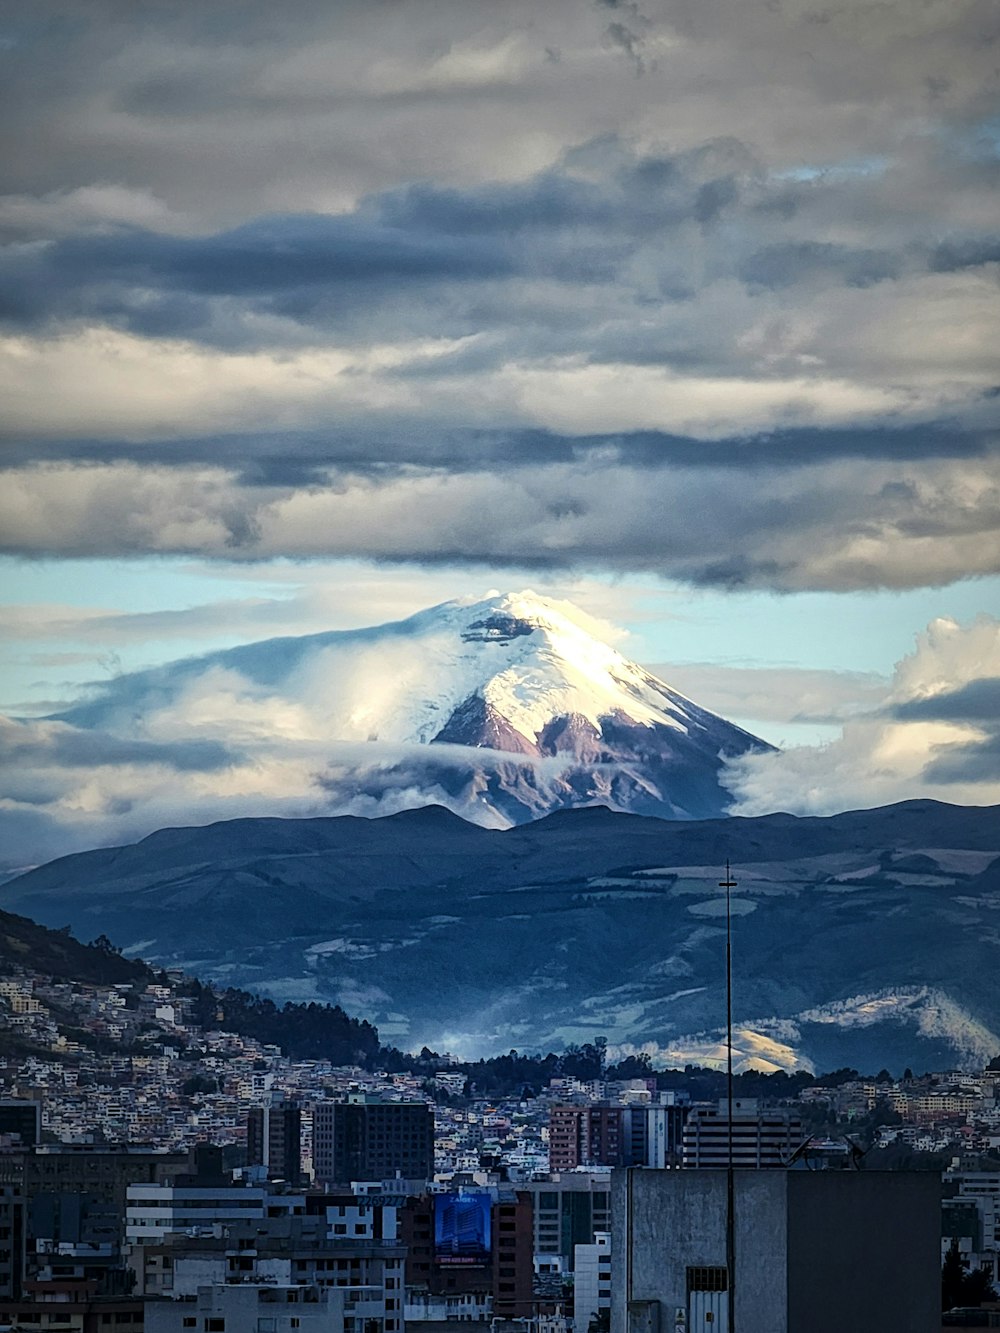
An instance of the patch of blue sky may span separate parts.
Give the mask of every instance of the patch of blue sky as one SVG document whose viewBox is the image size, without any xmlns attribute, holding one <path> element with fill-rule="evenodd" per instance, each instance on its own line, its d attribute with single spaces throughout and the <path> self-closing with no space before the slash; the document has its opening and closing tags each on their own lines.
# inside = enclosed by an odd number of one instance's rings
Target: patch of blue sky
<svg viewBox="0 0 1000 1333">
<path fill-rule="evenodd" d="M 899 591 L 882 589 L 838 593 L 818 591 L 789 594 L 702 589 L 673 589 L 669 594 L 669 616 L 648 619 L 636 626 L 641 652 L 633 642 L 629 653 L 649 661 L 707 662 L 738 667 L 774 666 L 891 675 L 894 664 L 913 650 L 915 638 L 934 619 L 945 616 L 965 624 L 1000 607 L 1000 577 L 963 580 L 942 588 L 923 588 Z"/>
<path fill-rule="evenodd" d="M 967 623 L 1000 607 L 1000 577 L 963 580 L 943 588 L 781 594 L 683 586 L 648 574 L 612 578 L 593 571 L 574 580 L 515 569 L 440 568 L 432 572 L 412 566 L 377 566 L 363 561 L 277 562 L 239 566 L 164 557 L 133 560 L 37 561 L 0 560 L 8 623 L 0 660 L 0 710 L 39 712 L 75 696 L 87 683 L 187 656 L 284 633 L 304 633 L 382 623 L 451 597 L 483 592 L 488 584 L 506 590 L 532 586 L 539 594 L 576 600 L 629 631 L 619 648 L 640 663 L 707 663 L 734 668 L 776 667 L 891 676 L 894 664 L 913 650 L 916 635 L 938 616 Z"/>
<path fill-rule="evenodd" d="M 890 159 L 880 154 L 825 164 L 804 164 L 772 173 L 775 179 L 802 182 L 811 182 L 819 179 L 833 181 L 855 177 L 863 177 L 879 175 L 886 171 L 890 164 Z"/>
</svg>

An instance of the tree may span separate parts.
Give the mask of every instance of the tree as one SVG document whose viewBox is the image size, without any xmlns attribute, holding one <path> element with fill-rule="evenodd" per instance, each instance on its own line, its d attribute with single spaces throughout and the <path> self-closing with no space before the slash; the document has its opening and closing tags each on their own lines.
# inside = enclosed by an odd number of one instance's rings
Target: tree
<svg viewBox="0 0 1000 1333">
<path fill-rule="evenodd" d="M 942 1310 L 948 1310 L 963 1304 L 963 1291 L 966 1263 L 959 1251 L 957 1238 L 953 1238 L 945 1256 L 942 1268 L 941 1285 Z"/>
<path fill-rule="evenodd" d="M 610 1327 L 610 1309 L 605 1308 L 597 1311 L 592 1314 L 588 1323 L 587 1333 L 609 1333 Z"/>
<path fill-rule="evenodd" d="M 962 1291 L 962 1304 L 979 1306 L 986 1302 L 992 1302 L 998 1299 L 997 1293 L 986 1271 L 981 1268 L 977 1268 L 964 1275 Z"/>
<path fill-rule="evenodd" d="M 984 1302 L 997 1301 L 997 1293 L 987 1272 L 980 1267 L 967 1272 L 968 1264 L 959 1251 L 957 1238 L 953 1238 L 945 1257 L 942 1269 L 942 1310 L 948 1310 L 958 1306 L 981 1306 Z"/>
</svg>

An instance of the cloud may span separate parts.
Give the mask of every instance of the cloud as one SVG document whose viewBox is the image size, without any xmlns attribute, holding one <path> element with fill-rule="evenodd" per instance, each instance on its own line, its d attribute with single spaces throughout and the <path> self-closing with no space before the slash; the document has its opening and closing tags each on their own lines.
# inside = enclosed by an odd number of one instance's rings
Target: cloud
<svg viewBox="0 0 1000 1333">
<path fill-rule="evenodd" d="M 881 705 L 845 723 L 841 737 L 823 746 L 792 748 L 776 754 L 748 756 L 730 763 L 728 785 L 735 795 L 734 814 L 755 815 L 780 809 L 799 814 L 828 814 L 845 809 L 880 805 L 905 798 L 926 797 L 957 803 L 1000 804 L 1000 713 L 997 709 L 997 666 L 1000 661 L 1000 621 L 984 614 L 965 626 L 945 618 L 935 620 L 918 639 L 914 652 L 898 664 L 893 681 Z"/>
<path fill-rule="evenodd" d="M 44 765 L 78 769 L 111 765 L 157 765 L 171 768 L 178 772 L 216 772 L 237 762 L 235 754 L 219 741 L 194 739 L 164 743 L 124 738 L 99 732 L 78 729 L 58 722 L 16 722 L 0 717 L 0 762 L 19 768 L 31 768 Z"/>
<path fill-rule="evenodd" d="M 907 586 L 997 569 L 995 523 L 999 483 L 995 347 L 1000 334 L 991 257 L 996 225 L 982 204 L 987 166 L 944 158 L 932 140 L 900 145 L 891 165 L 775 173 L 759 147 L 730 136 L 671 148 L 610 135 L 568 148 L 551 164 L 513 180 L 395 182 L 335 213 L 281 213 L 204 231 L 179 222 L 153 187 L 83 187 L 7 201 L 7 215 L 38 235 L 13 239 L 0 256 L 0 297 L 8 334 L 0 340 L 0 387 L 5 403 L 5 549 L 21 553 L 344 555 L 404 560 L 502 560 L 654 570 L 696 582 L 792 587 Z M 949 200 L 966 263 L 942 264 L 940 234 L 950 219 L 915 206 L 929 192 Z M 731 523 L 732 538 L 714 551 L 684 521 L 693 512 Z M 654 523 L 649 499 L 671 504 L 671 524 Z"/>
<path fill-rule="evenodd" d="M 696 583 L 728 587 L 812 588 L 913 587 L 994 571 L 1000 564 L 1000 493 L 992 461 L 941 460 L 906 466 L 888 461 L 842 460 L 802 468 L 756 467 L 751 489 L 741 469 L 704 466 L 645 469 L 598 457 L 580 463 L 461 473 L 411 469 L 383 478 L 342 472 L 306 488 L 248 485 L 222 468 L 142 468 L 134 464 L 77 468 L 54 465 L 8 474 L 0 495 L 0 526 L 8 552 L 64 555 L 181 553 L 256 560 L 277 556 L 386 558 L 430 564 L 469 561 L 555 569 L 646 570 Z"/>
<path fill-rule="evenodd" d="M 730 666 L 710 662 L 660 663 L 650 665 L 648 669 L 706 707 L 728 718 L 752 718 L 780 736 L 784 727 L 805 725 L 836 726 L 877 706 L 885 697 L 889 681 L 874 673 L 801 668 Z"/>
</svg>

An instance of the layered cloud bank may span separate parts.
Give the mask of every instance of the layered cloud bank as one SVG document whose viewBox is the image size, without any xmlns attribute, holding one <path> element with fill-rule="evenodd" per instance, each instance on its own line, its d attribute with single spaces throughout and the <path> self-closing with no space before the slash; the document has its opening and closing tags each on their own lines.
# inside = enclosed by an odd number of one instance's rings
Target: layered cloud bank
<svg viewBox="0 0 1000 1333">
<path fill-rule="evenodd" d="M 1000 568 L 1000 472 L 996 429 L 997 263 L 996 9 L 978 0 L 820 5 L 817 0 L 708 0 L 704 3 L 439 2 L 416 11 L 359 4 L 242 5 L 237 29 L 186 6 L 143 11 L 39 0 L 8 8 L 3 36 L 5 120 L 19 142 L 0 202 L 0 389 L 5 405 L 0 541 L 7 552 L 75 556 L 175 552 L 250 559 L 292 555 L 650 570 L 697 583 L 797 590 L 923 586 Z"/>
</svg>

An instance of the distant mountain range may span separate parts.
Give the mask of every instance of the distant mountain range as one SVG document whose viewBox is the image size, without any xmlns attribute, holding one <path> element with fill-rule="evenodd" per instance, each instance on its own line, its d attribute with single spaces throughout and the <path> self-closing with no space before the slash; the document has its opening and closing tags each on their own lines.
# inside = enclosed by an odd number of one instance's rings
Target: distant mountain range
<svg viewBox="0 0 1000 1333">
<path fill-rule="evenodd" d="M 250 757 L 269 765 L 309 751 L 304 772 L 309 799 L 295 810 L 377 814 L 436 802 L 485 827 L 509 827 L 560 809 L 597 804 L 628 812 L 687 819 L 720 816 L 733 800 L 720 778 L 726 758 L 774 748 L 678 693 L 590 632 L 586 618 L 572 607 L 526 592 L 444 603 L 397 623 L 367 629 L 267 640 L 118 677 L 90 699 L 48 720 L 107 737 L 106 748 L 141 763 L 162 754 L 192 770 L 202 763 L 219 774 L 213 786 L 224 792 L 234 785 L 224 774 Z M 284 793 L 279 788 L 256 807 L 269 809 Z"/>
<path fill-rule="evenodd" d="M 39 868 L 0 888 L 0 905 L 91 939 L 100 933 L 158 966 L 181 966 L 215 983 L 240 985 L 281 999 L 327 1000 L 377 1024 L 383 1040 L 414 1049 L 423 1043 L 464 1056 L 508 1049 L 544 1050 L 605 1035 L 614 1046 L 646 1047 L 672 1065 L 720 1058 L 724 992 L 721 872 L 727 856 L 734 867 L 735 1005 L 740 1059 L 765 1067 L 937 1068 L 973 1064 L 1000 1052 L 1000 808 L 960 808 L 922 800 L 822 819 L 787 816 L 668 822 L 591 808 L 563 812 L 505 831 L 482 829 L 436 807 L 384 818 L 250 819 L 159 831 L 135 845 L 77 854 Z"/>
</svg>

